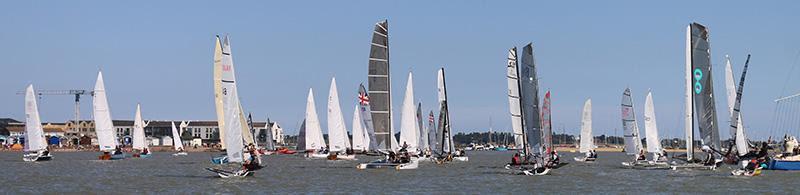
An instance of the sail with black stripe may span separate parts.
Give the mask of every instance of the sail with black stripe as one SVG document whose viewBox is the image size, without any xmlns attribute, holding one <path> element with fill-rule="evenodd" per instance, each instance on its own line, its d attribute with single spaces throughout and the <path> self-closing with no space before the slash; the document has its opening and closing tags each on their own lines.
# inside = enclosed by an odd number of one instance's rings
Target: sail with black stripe
<svg viewBox="0 0 800 195">
<path fill-rule="evenodd" d="M 368 71 L 368 92 L 370 96 L 370 104 L 371 114 L 375 131 L 376 143 L 379 150 L 393 150 L 396 146 L 392 145 L 393 136 L 391 132 L 392 123 L 391 114 L 391 103 L 390 88 L 389 65 L 388 28 L 388 21 L 384 20 L 375 24 L 370 49 Z"/>
</svg>

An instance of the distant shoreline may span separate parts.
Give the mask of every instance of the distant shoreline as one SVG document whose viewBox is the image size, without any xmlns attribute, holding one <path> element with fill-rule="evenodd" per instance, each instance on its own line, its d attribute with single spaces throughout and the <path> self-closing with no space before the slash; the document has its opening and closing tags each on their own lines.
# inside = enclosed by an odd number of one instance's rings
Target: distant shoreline
<svg viewBox="0 0 800 195">
<path fill-rule="evenodd" d="M 64 147 L 59 148 L 49 148 L 53 152 L 99 152 L 99 148 L 94 147 L 90 148 L 86 148 Z M 220 152 L 219 148 L 203 147 L 196 147 L 198 148 L 190 147 L 185 147 L 185 152 Z M 153 146 L 148 149 L 153 152 L 176 152 L 171 146 Z M 22 152 L 23 150 L 12 149 L 6 148 L 1 148 L 0 152 Z M 129 146 L 122 149 L 125 152 L 129 152 L 132 150 Z"/>
</svg>

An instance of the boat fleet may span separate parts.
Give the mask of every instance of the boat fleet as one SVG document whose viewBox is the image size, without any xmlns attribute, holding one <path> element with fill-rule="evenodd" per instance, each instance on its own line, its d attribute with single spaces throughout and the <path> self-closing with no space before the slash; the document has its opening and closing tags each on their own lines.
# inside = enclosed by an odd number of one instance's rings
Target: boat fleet
<svg viewBox="0 0 800 195">
<path fill-rule="evenodd" d="M 261 164 L 261 156 L 302 153 L 303 158 L 333 161 L 359 161 L 356 169 L 417 169 L 421 162 L 440 164 L 470 161 L 465 151 L 456 148 L 453 139 L 444 67 L 437 71 L 437 116 L 433 110 L 423 116 L 422 104 L 415 101 L 413 73 L 409 71 L 400 110 L 399 137 L 396 137 L 389 64 L 389 39 L 388 20 L 375 23 L 371 42 L 368 66 L 367 85 L 360 84 L 355 101 L 350 101 L 354 107 L 350 135 L 342 113 L 336 78 L 331 78 L 327 101 L 327 144 L 324 137 L 316 107 L 313 88 L 308 90 L 304 119 L 300 127 L 296 151 L 275 147 L 272 142 L 265 143 L 263 148 L 257 143 L 251 117 L 246 117 L 239 97 L 229 36 L 217 36 L 214 45 L 213 80 L 215 106 L 221 144 L 224 153 L 211 158 L 208 170 L 223 178 L 246 177 L 265 166 Z M 798 142 L 792 137 L 785 137 L 786 153 L 767 157 L 766 147 L 753 147 L 746 137 L 741 115 L 741 102 L 744 83 L 750 59 L 748 55 L 738 84 L 734 82 L 730 59 L 726 56 L 725 78 L 727 101 L 730 119 L 730 138 L 734 144 L 726 149 L 722 147 L 716 106 L 713 96 L 713 81 L 708 28 L 698 23 L 687 26 L 686 41 L 684 129 L 686 141 L 686 153 L 675 155 L 670 160 L 660 142 L 652 91 L 647 91 L 644 107 L 644 132 L 646 147 L 642 143 L 631 88 L 624 89 L 620 106 L 625 143 L 624 152 L 632 158 L 620 163 L 622 167 L 634 169 L 697 170 L 714 170 L 726 163 L 734 166 L 733 175 L 755 176 L 760 174 L 762 169 L 800 170 L 800 155 L 794 152 Z M 536 176 L 548 174 L 566 164 L 552 145 L 551 92 L 547 90 L 540 104 L 539 80 L 532 43 L 527 43 L 519 54 L 516 47 L 509 48 L 507 59 L 507 92 L 514 144 L 512 160 L 503 167 L 515 174 Z M 98 72 L 93 94 L 93 115 L 100 153 L 99 160 L 118 160 L 128 158 L 148 158 L 152 155 L 145 141 L 144 129 L 148 124 L 142 118 L 141 105 L 137 104 L 133 132 L 133 155 L 127 155 L 122 151 L 115 135 L 102 72 Z M 25 91 L 26 140 L 23 161 L 44 161 L 54 159 L 46 146 L 33 85 L 29 85 Z M 582 155 L 574 158 L 574 163 L 592 163 L 599 160 L 592 135 L 592 100 L 587 97 L 581 113 L 580 142 L 578 150 Z M 172 126 L 174 156 L 186 156 L 180 137 L 180 132 L 173 121 Z M 359 156 L 371 156 L 372 161 L 360 161 Z M 701 146 L 694 146 L 694 140 L 700 140 Z M 701 148 L 703 153 L 696 153 L 694 148 Z M 183 122 L 178 126 L 185 127 L 190 122 Z M 700 136 L 695 139 L 695 128 Z"/>
</svg>

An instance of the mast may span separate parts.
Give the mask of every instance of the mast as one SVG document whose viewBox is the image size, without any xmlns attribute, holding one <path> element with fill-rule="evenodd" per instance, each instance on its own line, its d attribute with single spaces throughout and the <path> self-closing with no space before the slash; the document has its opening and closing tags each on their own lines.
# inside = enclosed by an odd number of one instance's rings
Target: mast
<svg viewBox="0 0 800 195">
<path fill-rule="evenodd" d="M 392 125 L 391 112 L 390 77 L 388 35 L 388 21 L 384 20 L 375 24 L 372 38 L 369 58 L 368 77 L 369 93 L 372 99 L 372 103 L 370 105 L 377 146 L 379 150 L 393 150 L 396 146 L 392 145 L 393 136 L 391 130 Z"/>
</svg>

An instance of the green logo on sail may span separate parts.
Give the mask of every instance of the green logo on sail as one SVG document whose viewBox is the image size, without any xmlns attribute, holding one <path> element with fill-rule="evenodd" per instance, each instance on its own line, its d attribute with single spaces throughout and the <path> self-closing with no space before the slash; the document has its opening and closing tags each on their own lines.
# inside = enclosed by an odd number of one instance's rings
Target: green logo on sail
<svg viewBox="0 0 800 195">
<path fill-rule="evenodd" d="M 702 71 L 698 68 L 696 69 L 695 69 L 693 73 L 694 73 L 695 82 L 694 86 L 694 90 L 696 94 L 700 94 L 702 91 L 702 86 L 700 82 L 701 78 L 702 80 L 703 75 Z"/>
</svg>

